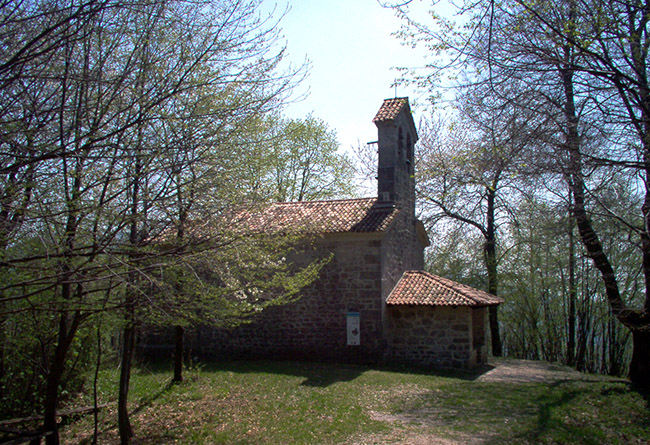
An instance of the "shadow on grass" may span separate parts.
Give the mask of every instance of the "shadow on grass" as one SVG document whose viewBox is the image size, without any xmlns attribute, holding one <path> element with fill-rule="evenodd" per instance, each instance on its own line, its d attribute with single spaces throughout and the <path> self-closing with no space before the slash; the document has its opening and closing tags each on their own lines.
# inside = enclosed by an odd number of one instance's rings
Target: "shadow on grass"
<svg viewBox="0 0 650 445">
<path fill-rule="evenodd" d="M 583 391 L 575 389 L 566 391 L 550 391 L 539 396 L 536 401 L 538 405 L 538 410 L 537 427 L 532 431 L 531 435 L 535 441 L 543 439 L 548 433 L 554 430 L 566 430 L 565 433 L 576 434 L 580 437 L 580 431 L 563 422 L 556 420 L 553 414 L 554 410 L 569 405 Z M 552 388 L 559 388 L 569 381 L 561 381 L 548 385 Z"/>
<path fill-rule="evenodd" d="M 645 406 L 648 399 L 624 381 L 602 381 L 587 378 L 563 380 L 554 382 L 481 382 L 469 381 L 445 383 L 431 390 L 403 394 L 394 400 L 395 418 L 406 424 L 414 424 L 446 431 L 452 439 L 456 434 L 461 439 L 476 438 L 485 444 L 520 443 L 525 444 L 548 443 L 578 443 L 582 444 L 625 443 L 619 439 L 627 436 L 631 443 L 650 434 L 650 410 Z M 640 395 L 644 400 L 640 406 Z"/>
<path fill-rule="evenodd" d="M 616 383 L 620 383 L 623 385 L 603 388 L 601 392 L 602 397 L 619 396 L 624 396 L 625 394 L 634 393 L 638 394 L 644 401 L 648 415 L 648 423 L 650 426 L 650 389 L 641 387 L 627 380 L 619 379 L 621 380 L 613 379 L 609 382 Z"/>
<path fill-rule="evenodd" d="M 204 364 L 201 368 L 205 372 L 222 371 L 231 372 L 239 374 L 274 374 L 304 378 L 300 385 L 311 387 L 326 387 L 336 383 L 352 381 L 371 368 L 361 365 L 340 364 L 299 361 L 269 360 L 230 360 L 226 361 L 211 361 Z"/>
<path fill-rule="evenodd" d="M 206 361 L 200 363 L 199 368 L 205 372 L 224 371 L 245 374 L 259 373 L 276 374 L 304 378 L 301 384 L 302 386 L 323 388 L 341 382 L 349 382 L 356 379 L 364 373 L 370 370 L 457 379 L 473 381 L 495 367 L 487 365 L 473 370 L 443 370 L 411 365 L 376 365 L 350 364 L 331 362 L 297 361 L 285 360 L 227 360 L 223 361 Z M 144 365 L 151 373 L 169 371 L 172 365 L 170 363 L 159 362 Z"/>
<path fill-rule="evenodd" d="M 536 442 L 551 436 L 563 440 L 575 441 L 580 443 L 597 444 L 609 442 L 611 437 L 620 437 L 623 443 L 627 442 L 626 435 L 634 436 L 637 431 L 644 430 L 648 431 L 650 423 L 650 404 L 647 392 L 622 379 L 610 379 L 606 381 L 596 381 L 588 378 L 558 381 L 550 385 L 546 393 L 539 396 L 537 400 L 539 411 L 536 430 L 532 433 Z M 600 421 L 591 424 L 589 418 L 594 409 L 593 404 L 599 400 L 607 400 L 596 411 Z M 645 401 L 645 408 L 638 405 L 635 410 L 630 400 L 637 396 Z M 618 416 L 625 413 L 625 420 L 621 422 L 615 420 L 624 420 Z M 587 413 L 581 417 L 581 412 Z"/>
<path fill-rule="evenodd" d="M 171 390 L 178 383 L 170 381 L 164 385 L 164 386 L 154 393 L 140 399 L 137 407 L 133 410 L 131 414 L 135 415 L 142 411 L 153 404 L 156 400 L 160 398 Z"/>
<path fill-rule="evenodd" d="M 650 389 L 648 388 L 641 388 L 630 383 L 629 386 L 631 391 L 636 391 L 645 401 L 648 412 L 650 413 Z"/>
</svg>

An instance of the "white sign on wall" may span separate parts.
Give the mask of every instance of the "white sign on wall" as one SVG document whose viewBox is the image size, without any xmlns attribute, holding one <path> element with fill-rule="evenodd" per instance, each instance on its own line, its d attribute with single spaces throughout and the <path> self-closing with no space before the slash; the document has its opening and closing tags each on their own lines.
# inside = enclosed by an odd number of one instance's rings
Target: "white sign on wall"
<svg viewBox="0 0 650 445">
<path fill-rule="evenodd" d="M 347 312 L 347 345 L 360 345 L 360 312 Z"/>
</svg>

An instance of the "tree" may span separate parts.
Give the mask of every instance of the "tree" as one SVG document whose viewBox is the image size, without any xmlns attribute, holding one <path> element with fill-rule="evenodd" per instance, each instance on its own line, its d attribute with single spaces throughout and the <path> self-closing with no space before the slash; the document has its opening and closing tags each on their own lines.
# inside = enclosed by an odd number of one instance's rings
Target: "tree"
<svg viewBox="0 0 650 445">
<path fill-rule="evenodd" d="M 310 114 L 303 119 L 288 119 L 276 114 L 259 120 L 257 124 L 259 133 L 252 142 L 256 147 L 256 151 L 249 153 L 241 177 L 247 179 L 250 188 L 266 199 L 277 202 L 318 200 L 348 197 L 353 194 L 353 167 L 350 158 L 344 153 L 339 152 L 339 144 L 335 132 L 327 127 L 326 123 Z"/>
<path fill-rule="evenodd" d="M 523 154 L 531 142 L 531 135 L 536 133 L 536 120 L 526 118 L 528 114 L 517 106 L 507 102 L 490 101 L 480 88 L 475 88 L 459 100 L 459 121 L 450 125 L 452 134 L 444 135 L 445 128 L 426 126 L 422 129 L 423 135 L 420 145 L 418 167 L 418 195 L 422 202 L 423 212 L 432 223 L 444 218 L 453 219 L 480 233 L 483 239 L 483 255 L 487 279 L 486 290 L 494 295 L 498 294 L 498 240 L 499 220 L 503 222 L 510 218 L 511 206 L 509 202 L 517 193 L 517 181 L 523 183 L 522 176 L 528 178 L 537 173 L 525 164 L 526 158 Z M 489 316 L 493 355 L 498 356 L 502 354 L 497 311 L 496 307 L 490 307 Z"/>
<path fill-rule="evenodd" d="M 463 11 L 470 15 L 464 32 L 441 20 L 436 29 L 412 23 L 404 36 L 420 35 L 437 50 L 452 53 L 452 64 L 474 67 L 475 78 L 492 87 L 492 95 L 508 97 L 502 86 L 513 79 L 522 79 L 537 96 L 529 95 L 531 109 L 555 122 L 560 137 L 546 139 L 546 153 L 553 153 L 556 160 L 554 171 L 564 176 L 571 189 L 572 209 L 582 244 L 599 272 L 612 312 L 632 333 L 634 347 L 629 374 L 632 381 L 647 388 L 649 382 L 650 350 L 648 337 L 650 318 L 648 219 L 649 189 L 645 185 L 648 181 L 648 91 L 646 72 L 648 53 L 648 6 L 646 2 L 628 1 L 609 3 L 599 1 L 533 2 L 519 1 L 507 4 L 480 2 L 465 5 Z M 631 295 L 621 295 L 621 277 L 601 241 L 597 221 L 604 217 L 620 222 L 641 252 L 646 295 L 640 305 Z M 637 217 L 625 219 L 602 206 L 602 191 L 592 187 L 593 171 L 613 168 L 637 178 L 646 198 L 638 210 Z M 432 69 L 439 70 L 444 64 L 433 64 Z"/>
<path fill-rule="evenodd" d="M 144 320 L 151 326 L 165 326 L 175 323 L 174 382 L 182 382 L 185 328 L 199 325 L 231 327 L 248 321 L 253 315 L 270 306 L 290 302 L 298 290 L 313 280 L 322 263 L 316 262 L 305 267 L 291 270 L 285 256 L 297 240 L 294 235 L 288 233 L 260 238 L 257 233 L 250 233 L 243 229 L 241 216 L 233 213 L 233 208 L 245 213 L 246 202 L 257 206 L 265 201 L 258 187 L 246 187 L 247 170 L 254 166 L 261 170 L 274 168 L 279 162 L 274 152 L 261 155 L 257 146 L 252 151 L 247 142 L 252 136 L 273 140 L 275 127 L 264 128 L 270 133 L 260 133 L 257 117 L 245 118 L 245 109 L 242 113 L 237 130 L 230 133 L 228 139 L 220 132 L 214 132 L 211 122 L 198 117 L 176 122 L 165 122 L 159 133 L 165 135 L 158 143 L 166 148 L 164 164 L 160 170 L 171 188 L 171 206 L 159 207 L 170 227 L 163 237 L 162 247 L 174 252 L 175 257 L 159 276 L 155 274 L 155 294 L 175 296 L 157 303 L 165 309 Z M 185 98 L 180 100 L 183 109 L 193 106 L 203 110 L 193 116 L 212 115 L 229 102 L 229 97 L 218 102 L 219 92 L 215 92 L 208 97 L 188 104 Z M 237 182 L 226 187 L 222 182 L 224 177 L 237 178 Z"/>
<path fill-rule="evenodd" d="M 570 162 L 569 172 L 574 201 L 573 210 L 582 242 L 600 274 L 606 290 L 607 297 L 613 312 L 621 322 L 631 330 L 633 341 L 633 354 L 630 366 L 630 379 L 641 386 L 650 388 L 650 235 L 650 188 L 646 187 L 650 179 L 650 86 L 646 74 L 648 63 L 648 37 L 649 5 L 644 2 L 633 1 L 613 4 L 596 4 L 577 5 L 567 2 L 563 23 L 566 29 L 560 29 L 536 10 L 526 7 L 526 11 L 532 14 L 547 31 L 562 43 L 566 54 L 577 52 L 579 58 L 561 59 L 560 75 L 564 86 L 566 102 L 565 110 L 569 128 L 566 144 Z M 639 240 L 638 246 L 642 252 L 646 294 L 642 308 L 632 308 L 625 300 L 620 289 L 620 281 L 599 237 L 587 208 L 584 163 L 576 121 L 577 113 L 574 109 L 572 82 L 575 71 L 591 75 L 615 92 L 620 105 L 602 109 L 607 119 L 617 119 L 625 127 L 635 131 L 637 141 L 630 141 L 635 148 L 621 152 L 619 156 L 600 159 L 607 164 L 629 164 L 636 170 L 646 185 L 644 202 L 640 209 L 643 219 L 642 225 L 637 225 L 635 221 L 627 222 Z M 601 8 L 605 15 L 605 22 L 594 12 L 593 7 Z M 585 39 L 591 38 L 597 45 L 586 44 Z"/>
<path fill-rule="evenodd" d="M 228 151 L 233 145 L 223 144 L 246 129 L 246 123 L 276 107 L 297 79 L 294 71 L 283 73 L 276 70 L 283 51 L 275 48 L 275 32 L 271 23 L 258 18 L 255 1 L 210 3 L 173 1 L 123 3 L 90 1 L 62 5 L 56 2 L 32 2 L 6 5 L 0 25 L 3 38 L 0 92 L 4 111 L 0 124 L 2 134 L 1 185 L 4 209 L 2 231 L 2 273 L 7 279 L 0 295 L 3 315 L 29 313 L 35 321 L 55 319 L 54 340 L 51 349 L 43 350 L 45 374 L 44 429 L 56 432 L 56 412 L 72 348 L 82 327 L 97 314 L 112 310 L 124 314 L 123 374 L 120 389 L 120 430 L 124 443 L 132 436 L 126 409 L 130 364 L 134 335 L 143 312 L 153 312 L 159 302 L 147 297 L 153 272 L 195 249 L 160 250 L 151 246 L 174 222 L 165 211 L 174 201 L 184 201 L 182 184 L 172 182 L 179 174 L 165 174 L 193 140 L 186 134 L 173 141 L 162 140 L 160 132 L 168 123 L 201 123 L 200 163 L 193 161 L 188 168 L 204 169 L 220 150 Z M 205 198 L 199 211 L 215 215 L 214 223 L 241 196 L 224 194 Z M 228 170 L 217 163 L 203 183 L 215 188 L 227 182 L 223 178 Z M 58 443 L 58 434 L 51 434 L 47 443 Z"/>
</svg>

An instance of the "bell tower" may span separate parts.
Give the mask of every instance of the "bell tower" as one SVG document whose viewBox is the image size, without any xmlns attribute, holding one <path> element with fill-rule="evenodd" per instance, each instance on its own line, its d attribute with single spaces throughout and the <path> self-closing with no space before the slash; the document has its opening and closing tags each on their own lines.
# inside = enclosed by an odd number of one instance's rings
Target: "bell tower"
<svg viewBox="0 0 650 445">
<path fill-rule="evenodd" d="M 418 139 L 417 132 L 410 109 L 408 98 L 385 99 L 373 120 L 378 129 L 378 199 L 377 206 L 386 207 L 397 207 L 407 212 L 409 216 L 415 216 L 414 150 L 414 146 Z"/>
</svg>

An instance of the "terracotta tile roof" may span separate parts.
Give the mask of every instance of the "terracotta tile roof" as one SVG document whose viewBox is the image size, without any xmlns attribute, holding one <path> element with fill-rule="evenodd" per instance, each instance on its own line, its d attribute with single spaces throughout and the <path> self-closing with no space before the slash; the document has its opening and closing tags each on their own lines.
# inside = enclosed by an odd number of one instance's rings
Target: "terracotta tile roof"
<svg viewBox="0 0 650 445">
<path fill-rule="evenodd" d="M 382 105 L 373 120 L 373 122 L 380 122 L 390 120 L 394 120 L 397 116 L 404 106 L 408 106 L 408 98 L 405 97 L 401 98 L 385 99 Z"/>
<path fill-rule="evenodd" d="M 361 233 L 380 232 L 385 231 L 394 219 L 399 210 L 392 207 L 377 207 L 377 198 L 361 198 L 357 199 L 274 203 L 258 212 L 247 215 L 245 224 L 254 230 L 266 232 L 277 230 L 296 230 L 308 233 L 334 233 L 357 232 Z"/>
<path fill-rule="evenodd" d="M 413 305 L 436 306 L 466 306 L 475 307 L 495 305 L 503 303 L 503 300 L 489 293 L 475 289 L 448 279 L 437 276 L 424 271 L 405 271 L 386 301 L 386 305 Z"/>
</svg>

